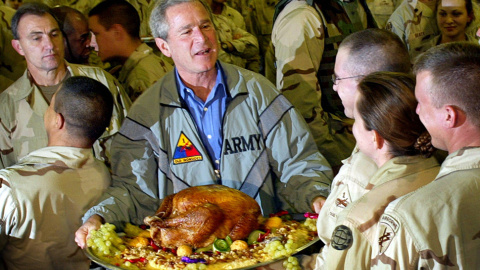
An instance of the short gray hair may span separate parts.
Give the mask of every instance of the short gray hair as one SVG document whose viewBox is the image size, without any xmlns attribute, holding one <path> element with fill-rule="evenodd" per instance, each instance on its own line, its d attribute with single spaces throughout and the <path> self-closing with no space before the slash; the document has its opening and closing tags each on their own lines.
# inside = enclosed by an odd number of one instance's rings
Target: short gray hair
<svg viewBox="0 0 480 270">
<path fill-rule="evenodd" d="M 211 9 L 209 5 L 205 1 L 201 0 L 158 0 L 150 16 L 149 23 L 152 33 L 155 38 L 160 38 L 167 41 L 169 28 L 168 22 L 166 16 L 166 10 L 170 7 L 185 3 L 193 3 L 198 2 L 202 4 L 208 13 L 211 20 L 213 24 L 213 17 Z"/>
</svg>

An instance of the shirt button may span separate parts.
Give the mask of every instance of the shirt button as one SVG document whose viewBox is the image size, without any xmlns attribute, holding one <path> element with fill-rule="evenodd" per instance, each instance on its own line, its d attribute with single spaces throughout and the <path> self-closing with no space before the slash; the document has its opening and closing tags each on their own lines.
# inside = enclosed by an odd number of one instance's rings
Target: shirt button
<svg viewBox="0 0 480 270">
<path fill-rule="evenodd" d="M 213 137 L 211 135 L 207 135 L 207 138 L 210 139 Z"/>
<path fill-rule="evenodd" d="M 218 164 L 221 162 L 219 160 L 215 160 L 215 163 Z"/>
<path fill-rule="evenodd" d="M 206 112 L 207 110 L 208 112 L 208 108 L 206 106 L 203 110 Z"/>
</svg>

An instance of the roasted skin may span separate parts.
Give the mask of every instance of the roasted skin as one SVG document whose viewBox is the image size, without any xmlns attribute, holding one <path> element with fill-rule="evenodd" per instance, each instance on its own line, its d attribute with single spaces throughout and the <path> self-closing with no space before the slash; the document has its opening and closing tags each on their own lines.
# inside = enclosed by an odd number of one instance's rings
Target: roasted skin
<svg viewBox="0 0 480 270">
<path fill-rule="evenodd" d="M 163 247 L 174 248 L 184 245 L 188 245 L 195 248 L 205 247 L 213 243 L 216 238 L 224 238 L 228 235 L 234 240 L 245 239 L 251 231 L 258 228 L 259 224 L 258 220 L 261 216 L 261 211 L 258 204 L 254 199 L 243 193 L 235 189 L 220 185 L 208 185 L 192 187 L 166 197 L 162 203 L 154 216 L 150 216 L 145 218 L 144 222 L 151 227 L 151 236 L 155 244 Z"/>
</svg>

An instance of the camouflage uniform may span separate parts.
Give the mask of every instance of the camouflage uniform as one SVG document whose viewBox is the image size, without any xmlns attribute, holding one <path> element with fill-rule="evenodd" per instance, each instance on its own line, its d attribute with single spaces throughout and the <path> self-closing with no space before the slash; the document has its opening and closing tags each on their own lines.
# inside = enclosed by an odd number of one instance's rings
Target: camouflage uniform
<svg viewBox="0 0 480 270">
<path fill-rule="evenodd" d="M 235 9 L 225 4 L 224 5 L 222 11 L 220 15 L 224 16 L 232 21 L 239 27 L 244 30 L 247 30 L 246 27 L 245 21 L 242 15 L 242 14 Z"/>
<path fill-rule="evenodd" d="M 317 222 L 317 230 L 320 238 L 324 243 L 328 244 L 335 227 L 335 226 L 339 213 L 345 209 L 348 205 L 357 200 L 373 188 L 369 183 L 371 179 L 378 169 L 377 165 L 368 157 L 356 148 L 355 148 L 351 156 L 343 161 L 343 165 L 338 173 L 332 182 L 331 191 L 320 213 Z"/>
<path fill-rule="evenodd" d="M 343 211 L 339 215 L 337 219 L 336 228 L 332 235 L 331 243 L 323 249 L 324 253 L 328 249 L 325 269 L 369 269 L 371 256 L 372 246 L 377 244 L 376 230 L 378 226 L 378 221 L 381 214 L 389 203 L 397 198 L 409 193 L 429 183 L 434 180 L 440 168 L 435 158 L 433 157 L 427 159 L 420 156 L 405 156 L 394 158 L 385 163 L 375 174 L 370 181 L 370 185 L 374 188 L 359 199 L 352 203 Z"/>
<path fill-rule="evenodd" d="M 129 57 L 120 70 L 117 78 L 127 92 L 131 100 L 133 101 L 144 91 L 173 68 L 169 63 L 164 61 L 158 56 L 153 53 L 153 49 L 144 43 L 142 43 Z"/>
<path fill-rule="evenodd" d="M 429 7 L 418 0 L 406 0 L 399 5 L 399 6 L 392 14 L 386 25 L 385 29 L 391 31 L 400 37 L 402 41 L 406 44 L 410 55 L 412 62 L 416 56 L 421 53 L 421 48 L 423 44 L 437 35 L 440 34 L 437 24 L 434 10 L 430 9 Z"/>
<path fill-rule="evenodd" d="M 423 44 L 422 45 L 419 49 L 419 53 L 424 52 L 433 47 L 440 44 L 441 40 L 441 34 L 434 37 L 434 38 L 429 40 Z M 466 38 L 467 38 L 466 42 L 470 42 L 476 44 L 478 44 L 478 40 L 473 36 L 469 34 L 466 34 Z"/>
<path fill-rule="evenodd" d="M 26 269 L 88 269 L 90 262 L 74 241 L 75 232 L 81 224 L 81 216 L 93 205 L 110 184 L 110 173 L 103 163 L 95 159 L 91 150 L 71 147 L 48 147 L 34 151 L 20 160 L 18 164 L 0 171 L 1 186 L 0 191 L 0 216 L 1 220 L 0 233 L 0 250 L 2 260 L 6 263 L 7 269 L 15 270 Z"/>
<path fill-rule="evenodd" d="M 355 140 L 351 131 L 353 120 L 344 117 L 343 107 L 337 94 L 333 92 L 331 79 L 336 51 L 335 47 L 344 37 L 350 33 L 366 28 L 366 16 L 361 5 L 355 2 L 351 3 L 339 3 L 338 8 L 344 8 L 345 12 L 343 19 L 350 20 L 350 22 L 340 21 L 336 24 L 327 22 L 322 10 L 311 6 L 302 0 L 294 0 L 286 5 L 279 15 L 275 22 L 272 34 L 272 42 L 274 49 L 276 61 L 276 86 L 300 112 L 309 125 L 318 148 L 333 167 L 341 167 L 341 161 L 349 156 L 355 146 Z"/>
<path fill-rule="evenodd" d="M 44 3 L 50 7 L 54 7 L 58 5 L 64 6 L 68 6 L 72 8 L 76 9 L 86 15 L 87 15 L 89 11 L 99 3 L 103 0 L 42 0 L 43 2 Z M 32 2 L 35 0 L 30 0 L 28 1 Z"/>
<path fill-rule="evenodd" d="M 227 52 L 225 48 L 221 48 L 219 52 L 218 59 L 224 62 L 233 64 L 245 68 L 248 59 L 251 59 L 257 57 L 259 52 L 258 41 L 253 35 L 235 25 L 229 18 L 219 15 L 214 14 L 214 21 L 217 31 L 217 36 L 221 44 L 228 42 L 232 44 L 235 49 L 231 52 Z M 257 72 L 259 70 L 252 70 Z"/>
<path fill-rule="evenodd" d="M 338 173 L 332 182 L 331 191 L 320 212 L 317 221 L 317 230 L 319 237 L 326 246 L 330 244 L 332 234 L 336 226 L 338 216 L 348 205 L 357 200 L 373 188 L 368 183 L 378 169 L 376 163 L 356 148 L 355 148 L 351 156 L 347 159 L 343 161 L 343 165 Z M 325 261 L 326 249 L 318 255 L 317 262 L 318 265 L 323 265 L 322 261 Z"/>
<path fill-rule="evenodd" d="M 390 16 L 399 5 L 401 1 L 399 0 L 367 0 L 366 3 L 371 13 L 377 27 L 381 29 L 384 29 Z"/>
<path fill-rule="evenodd" d="M 22 75 L 26 67 L 26 63 L 24 57 L 18 54 L 13 48 L 11 44 L 13 37 L 11 30 L 11 19 L 16 11 L 8 6 L 0 6 L 0 93 L 7 88 L 16 80 Z"/>
<path fill-rule="evenodd" d="M 256 36 L 259 43 L 260 53 L 261 58 L 260 60 L 261 64 L 261 68 L 260 70 L 262 74 L 265 73 L 265 57 L 267 53 L 271 43 L 271 39 L 273 26 L 273 17 L 275 10 L 275 6 L 279 0 L 245 0 L 246 3 L 242 13 L 245 19 L 247 30 L 251 33 Z M 274 83 L 274 79 L 270 81 Z"/>
<path fill-rule="evenodd" d="M 48 141 L 44 125 L 43 118 L 44 113 L 48 107 L 48 103 L 43 96 L 40 89 L 31 79 L 28 71 L 19 79 L 0 95 L 0 168 L 5 168 L 14 164 L 22 157 L 33 151 L 46 146 Z M 110 157 L 110 144 L 113 135 L 117 133 L 124 119 L 131 104 L 130 100 L 123 89 L 119 84 L 111 75 L 99 68 L 66 63 L 68 71 L 71 76 L 86 76 L 97 80 L 101 82 L 109 88 L 114 98 L 114 105 L 111 122 L 105 133 L 98 139 L 94 145 L 95 156 L 108 164 Z"/>
<path fill-rule="evenodd" d="M 450 154 L 442 164 L 439 174 L 432 183 L 393 202 L 386 209 L 380 220 L 377 232 L 377 244 L 373 246 L 372 255 L 372 269 L 379 269 L 405 269 L 480 269 L 480 217 L 479 213 L 480 203 L 480 147 L 467 147 Z"/>
</svg>

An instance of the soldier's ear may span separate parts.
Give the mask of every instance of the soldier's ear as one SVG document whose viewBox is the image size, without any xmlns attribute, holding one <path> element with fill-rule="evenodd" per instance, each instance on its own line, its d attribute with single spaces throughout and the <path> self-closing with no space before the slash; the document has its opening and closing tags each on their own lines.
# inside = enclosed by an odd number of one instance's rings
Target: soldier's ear
<svg viewBox="0 0 480 270">
<path fill-rule="evenodd" d="M 12 47 L 18 52 L 16 53 L 18 53 L 23 56 L 25 55 L 20 43 L 19 40 L 13 39 L 11 42 Z"/>
<path fill-rule="evenodd" d="M 64 116 L 60 113 L 56 113 L 55 111 L 55 127 L 60 130 L 60 129 L 64 129 L 65 127 L 65 120 Z"/>
<path fill-rule="evenodd" d="M 161 38 L 155 38 L 155 42 L 160 51 L 166 56 L 169 57 L 171 57 L 171 51 L 167 42 L 167 41 Z"/>
</svg>

